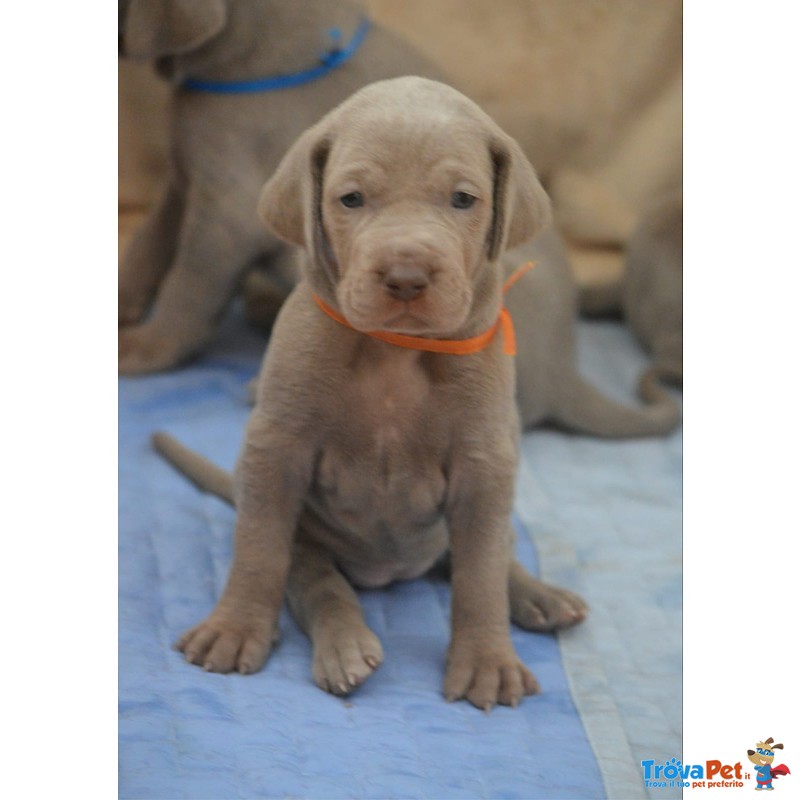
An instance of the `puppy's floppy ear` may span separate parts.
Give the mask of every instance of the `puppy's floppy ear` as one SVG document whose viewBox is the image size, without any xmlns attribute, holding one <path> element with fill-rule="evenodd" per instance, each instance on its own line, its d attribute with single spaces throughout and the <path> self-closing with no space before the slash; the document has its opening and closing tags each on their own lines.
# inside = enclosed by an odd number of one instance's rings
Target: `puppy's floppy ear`
<svg viewBox="0 0 800 800">
<path fill-rule="evenodd" d="M 258 212 L 272 232 L 280 238 L 292 244 L 304 247 L 312 240 L 306 238 L 306 227 L 307 217 L 316 215 L 320 199 L 322 178 L 329 145 L 325 137 L 320 134 L 319 126 L 313 126 L 305 131 L 287 151 L 273 174 L 262 189 L 258 205 Z"/>
<path fill-rule="evenodd" d="M 204 44 L 223 30 L 227 21 L 227 12 L 224 0 L 130 0 L 126 18 L 124 36 L 125 54 L 131 57 L 148 59 L 190 52 Z"/>
<path fill-rule="evenodd" d="M 324 171 L 334 138 L 323 121 L 304 132 L 286 154 L 262 190 L 257 211 L 271 230 L 280 238 L 292 244 L 316 251 L 318 255 L 326 255 L 328 248 L 322 220 L 322 198 Z"/>
<path fill-rule="evenodd" d="M 502 252 L 522 244 L 532 238 L 551 222 L 551 206 L 550 201 L 533 168 L 515 140 L 504 134 L 493 136 L 489 146 L 494 172 L 493 207 L 492 222 L 487 241 L 487 253 L 490 261 L 497 259 Z"/>
</svg>

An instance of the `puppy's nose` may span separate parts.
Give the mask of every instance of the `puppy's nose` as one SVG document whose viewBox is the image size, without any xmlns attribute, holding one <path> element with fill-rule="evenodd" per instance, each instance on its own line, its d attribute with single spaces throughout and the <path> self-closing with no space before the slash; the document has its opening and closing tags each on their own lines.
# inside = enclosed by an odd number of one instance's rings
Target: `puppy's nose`
<svg viewBox="0 0 800 800">
<path fill-rule="evenodd" d="M 403 301 L 410 301 L 416 298 L 424 292 L 429 283 L 429 275 L 428 271 L 419 266 L 408 264 L 397 264 L 389 268 L 384 277 L 384 283 L 389 293 L 393 298 Z"/>
</svg>

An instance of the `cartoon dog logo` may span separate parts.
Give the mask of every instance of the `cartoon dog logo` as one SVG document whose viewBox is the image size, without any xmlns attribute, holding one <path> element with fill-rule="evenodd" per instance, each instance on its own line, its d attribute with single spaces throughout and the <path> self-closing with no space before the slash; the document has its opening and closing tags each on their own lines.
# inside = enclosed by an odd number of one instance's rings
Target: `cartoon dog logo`
<svg viewBox="0 0 800 800">
<path fill-rule="evenodd" d="M 747 750 L 748 758 L 755 766 L 757 785 L 756 790 L 773 790 L 772 779 L 790 774 L 789 768 L 783 764 L 773 767 L 775 750 L 783 750 L 785 746 L 781 743 L 773 743 L 775 739 L 771 737 L 763 742 L 757 742 L 756 751 Z"/>
</svg>

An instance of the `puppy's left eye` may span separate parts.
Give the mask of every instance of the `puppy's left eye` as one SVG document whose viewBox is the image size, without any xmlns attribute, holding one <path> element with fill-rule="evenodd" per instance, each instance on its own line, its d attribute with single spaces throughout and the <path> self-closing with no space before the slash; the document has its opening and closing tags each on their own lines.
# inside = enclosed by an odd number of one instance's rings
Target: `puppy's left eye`
<svg viewBox="0 0 800 800">
<path fill-rule="evenodd" d="M 461 191 L 455 191 L 451 197 L 451 207 L 458 209 L 468 209 L 473 206 L 477 198 L 469 193 Z"/>
<path fill-rule="evenodd" d="M 354 192 L 350 192 L 344 195 L 339 198 L 341 204 L 348 208 L 356 208 L 364 206 L 364 198 L 361 192 L 355 191 Z"/>
</svg>

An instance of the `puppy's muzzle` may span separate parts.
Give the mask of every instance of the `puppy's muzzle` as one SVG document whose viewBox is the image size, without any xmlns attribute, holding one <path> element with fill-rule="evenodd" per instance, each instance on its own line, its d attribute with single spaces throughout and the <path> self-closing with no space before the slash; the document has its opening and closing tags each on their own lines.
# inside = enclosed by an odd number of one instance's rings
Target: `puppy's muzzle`
<svg viewBox="0 0 800 800">
<path fill-rule="evenodd" d="M 410 302 L 423 294 L 430 283 L 430 270 L 419 265 L 398 263 L 391 266 L 386 270 L 383 276 L 384 285 L 388 293 L 393 299 L 405 302 Z"/>
</svg>

